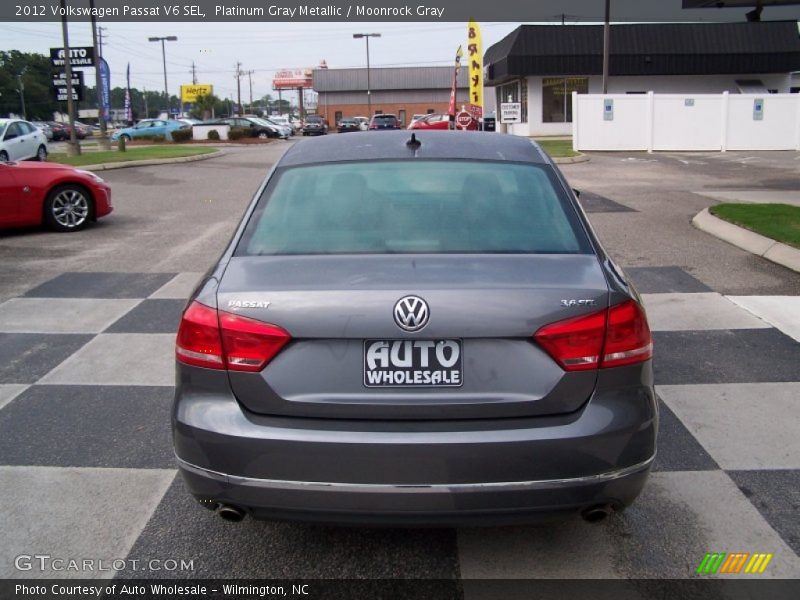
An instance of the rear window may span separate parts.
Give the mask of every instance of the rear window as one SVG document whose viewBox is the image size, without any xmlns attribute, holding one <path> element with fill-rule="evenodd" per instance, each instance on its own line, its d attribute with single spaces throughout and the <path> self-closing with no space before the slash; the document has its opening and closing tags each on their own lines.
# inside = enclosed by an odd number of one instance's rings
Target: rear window
<svg viewBox="0 0 800 600">
<path fill-rule="evenodd" d="M 569 201 L 558 189 L 556 177 L 549 166 L 496 162 L 407 160 L 337 163 L 291 168 L 277 173 L 264 191 L 246 227 L 236 251 L 237 255 L 441 253 L 586 253 L 591 250 Z"/>
<path fill-rule="evenodd" d="M 397 122 L 397 118 L 394 116 L 374 116 L 373 121 L 377 124 L 394 124 Z"/>
</svg>

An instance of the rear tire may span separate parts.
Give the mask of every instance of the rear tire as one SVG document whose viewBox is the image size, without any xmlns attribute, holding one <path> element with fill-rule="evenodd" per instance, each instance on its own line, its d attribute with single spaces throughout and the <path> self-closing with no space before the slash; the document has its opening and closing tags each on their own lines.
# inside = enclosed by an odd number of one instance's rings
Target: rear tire
<svg viewBox="0 0 800 600">
<path fill-rule="evenodd" d="M 47 226 L 55 231 L 64 232 L 77 231 L 84 228 L 91 217 L 93 209 L 92 199 L 88 191 L 79 185 L 67 184 L 55 188 L 49 193 L 44 205 L 44 220 Z"/>
<path fill-rule="evenodd" d="M 9 162 L 9 157 L 6 151 L 0 151 L 0 162 Z"/>
<path fill-rule="evenodd" d="M 131 141 L 131 137 L 130 136 L 126 134 L 122 134 L 121 136 L 120 134 L 120 139 L 125 139 L 123 140 L 127 143 Z"/>
<path fill-rule="evenodd" d="M 259 132 L 258 137 L 260 139 L 267 139 L 269 138 L 269 134 L 267 132 L 261 131 L 263 132 Z"/>
<path fill-rule="evenodd" d="M 36 156 L 36 160 L 40 162 L 46 162 L 47 160 L 48 154 L 46 146 L 42 143 L 38 148 Z"/>
</svg>

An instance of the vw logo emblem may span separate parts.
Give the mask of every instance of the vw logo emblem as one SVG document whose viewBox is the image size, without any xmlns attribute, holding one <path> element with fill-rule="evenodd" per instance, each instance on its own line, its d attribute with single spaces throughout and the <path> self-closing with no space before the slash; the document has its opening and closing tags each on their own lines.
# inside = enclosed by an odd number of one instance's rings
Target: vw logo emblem
<svg viewBox="0 0 800 600">
<path fill-rule="evenodd" d="M 409 332 L 415 332 L 420 330 L 426 326 L 429 319 L 429 309 L 427 303 L 421 298 L 417 296 L 406 296 L 397 301 L 394 308 L 394 318 L 397 325 L 402 329 Z"/>
</svg>

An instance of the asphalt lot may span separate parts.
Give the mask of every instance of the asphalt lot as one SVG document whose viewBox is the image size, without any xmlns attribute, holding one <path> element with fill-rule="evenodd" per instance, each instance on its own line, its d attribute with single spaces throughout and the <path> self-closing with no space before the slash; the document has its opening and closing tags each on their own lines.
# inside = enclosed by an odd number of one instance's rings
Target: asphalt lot
<svg viewBox="0 0 800 600">
<path fill-rule="evenodd" d="M 36 230 L 0 232 L 0 465 L 0 537 L 0 577 L 46 576 L 53 573 L 19 572 L 13 568 L 14 556 L 39 552 L 62 557 L 193 559 L 193 571 L 143 572 L 129 566 L 120 574 L 133 577 L 281 577 L 558 578 L 692 577 L 705 552 L 771 552 L 775 555 L 765 577 L 800 577 L 800 528 L 796 516 L 800 498 L 800 367 L 800 275 L 714 239 L 690 226 L 691 217 L 714 201 L 695 192 L 743 189 L 799 189 L 800 156 L 796 153 L 665 154 L 592 154 L 591 162 L 564 166 L 608 252 L 631 274 L 644 296 L 656 339 L 656 387 L 662 402 L 660 449 L 652 477 L 638 504 L 598 525 L 575 521 L 531 527 L 443 530 L 337 528 L 263 522 L 226 523 L 193 503 L 176 477 L 169 437 L 173 338 L 182 305 L 194 282 L 218 256 L 267 170 L 291 141 L 264 146 L 228 148 L 223 156 L 196 163 L 116 170 L 102 173 L 114 190 L 115 213 L 80 234 L 62 235 Z M 798 307 L 781 321 L 777 307 Z"/>
</svg>

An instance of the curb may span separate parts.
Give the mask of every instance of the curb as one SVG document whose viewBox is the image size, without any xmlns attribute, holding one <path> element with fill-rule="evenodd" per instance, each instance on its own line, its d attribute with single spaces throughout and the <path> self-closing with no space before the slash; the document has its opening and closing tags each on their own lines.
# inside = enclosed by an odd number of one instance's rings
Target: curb
<svg viewBox="0 0 800 600">
<path fill-rule="evenodd" d="M 553 161 L 557 164 L 571 164 L 587 162 L 591 160 L 589 156 L 585 154 L 580 153 L 576 156 L 572 157 L 565 157 L 553 158 Z"/>
<path fill-rule="evenodd" d="M 149 166 L 167 164 L 195 162 L 220 156 L 225 153 L 220 150 L 215 150 L 217 151 L 206 154 L 182 157 L 159 159 L 148 159 L 97 164 L 93 165 L 85 165 L 74 168 L 95 171 L 101 171 L 144 166 Z"/>
<path fill-rule="evenodd" d="M 697 228 L 744 250 L 762 257 L 800 273 L 800 250 L 785 244 L 720 219 L 711 214 L 707 207 L 692 219 L 692 224 Z"/>
</svg>

